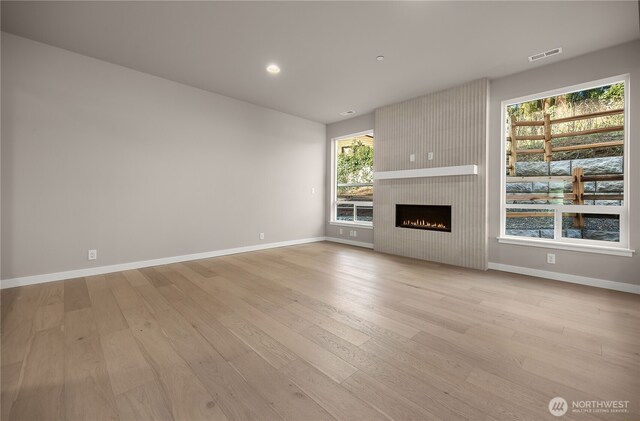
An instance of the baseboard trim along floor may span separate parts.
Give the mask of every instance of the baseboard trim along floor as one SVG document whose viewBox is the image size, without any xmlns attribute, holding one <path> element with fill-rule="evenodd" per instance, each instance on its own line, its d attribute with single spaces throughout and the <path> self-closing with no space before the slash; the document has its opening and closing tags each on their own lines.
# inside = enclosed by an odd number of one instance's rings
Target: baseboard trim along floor
<svg viewBox="0 0 640 421">
<path fill-rule="evenodd" d="M 374 244 L 332 237 L 314 237 L 310 238 L 226 249 L 207 252 L 169 257 L 89 268 L 0 280 L 0 285 L 2 289 L 97 275 L 135 269 L 201 259 L 296 245 L 323 241 L 327 241 L 371 249 Z M 640 285 L 636 285 L 619 282 L 529 268 L 489 262 L 488 269 L 527 275 L 566 282 L 631 293 L 640 294 Z"/>
<path fill-rule="evenodd" d="M 235 254 L 268 249 L 324 241 L 325 237 L 310 238 L 248 246 L 184 255 L 118 264 L 53 273 L 29 276 L 9 279 L 3 279 L 0 283 L 2 289 L 56 281 L 103 274 L 135 269 L 181 262 Z"/>
<path fill-rule="evenodd" d="M 620 282 L 599 279 L 575 275 L 542 270 L 489 262 L 487 267 L 490 269 L 501 271 L 521 274 L 571 283 L 631 293 L 640 294 L 640 285 L 636 285 Z"/>
</svg>

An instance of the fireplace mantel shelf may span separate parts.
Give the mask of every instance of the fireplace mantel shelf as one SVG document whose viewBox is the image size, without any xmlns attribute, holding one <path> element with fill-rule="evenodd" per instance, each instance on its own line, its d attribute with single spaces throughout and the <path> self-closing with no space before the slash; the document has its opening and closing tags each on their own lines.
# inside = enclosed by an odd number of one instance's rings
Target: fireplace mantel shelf
<svg viewBox="0 0 640 421">
<path fill-rule="evenodd" d="M 434 177 L 445 176 L 472 175 L 477 175 L 477 165 L 471 165 L 424 168 L 417 169 L 375 172 L 374 175 L 374 179 L 377 180 L 398 179 L 411 178 Z"/>
</svg>

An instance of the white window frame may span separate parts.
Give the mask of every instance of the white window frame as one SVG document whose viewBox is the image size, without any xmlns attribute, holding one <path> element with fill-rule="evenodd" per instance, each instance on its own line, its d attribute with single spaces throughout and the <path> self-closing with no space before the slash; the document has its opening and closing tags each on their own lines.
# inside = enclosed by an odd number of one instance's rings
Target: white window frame
<svg viewBox="0 0 640 421">
<path fill-rule="evenodd" d="M 625 74 L 526 96 L 508 100 L 501 102 L 501 115 L 500 125 L 501 137 L 500 160 L 501 164 L 500 193 L 500 234 L 497 239 L 499 243 L 522 245 L 623 256 L 631 257 L 635 250 L 629 249 L 629 209 L 630 187 L 630 141 L 629 124 L 630 108 L 630 83 L 629 74 Z M 505 111 L 508 106 L 530 101 L 609 85 L 616 83 L 624 83 L 624 139 L 623 152 L 624 198 L 622 206 L 540 204 L 529 204 L 515 205 L 506 203 L 506 131 L 504 127 L 506 116 Z M 562 212 L 614 214 L 620 215 L 620 242 L 613 242 L 583 239 L 574 239 L 562 237 Z M 506 211 L 513 208 L 539 210 L 548 210 L 554 212 L 554 239 L 531 238 L 506 235 Z"/>
<path fill-rule="evenodd" d="M 359 221 L 355 221 L 355 215 L 354 217 L 354 221 L 343 221 L 337 220 L 337 145 L 339 141 L 357 136 L 374 135 L 373 129 L 334 138 L 331 141 L 331 193 L 330 197 L 331 203 L 330 219 L 329 224 L 332 225 L 354 227 L 368 229 L 373 229 L 373 222 Z M 373 201 L 369 202 L 362 202 L 342 201 L 341 204 L 354 204 L 354 213 L 356 210 L 356 205 L 367 206 L 373 206 Z M 375 145 L 374 147 L 374 155 L 375 153 Z"/>
</svg>

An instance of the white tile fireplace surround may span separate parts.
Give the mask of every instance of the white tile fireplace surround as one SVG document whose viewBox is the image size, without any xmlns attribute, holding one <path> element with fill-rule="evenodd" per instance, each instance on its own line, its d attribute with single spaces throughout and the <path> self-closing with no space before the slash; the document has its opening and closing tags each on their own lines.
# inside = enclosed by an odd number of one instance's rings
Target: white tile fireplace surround
<svg viewBox="0 0 640 421">
<path fill-rule="evenodd" d="M 486 163 L 488 80 L 482 79 L 443 91 L 378 109 L 375 120 L 376 150 L 375 158 L 374 247 L 377 251 L 449 264 L 480 269 L 487 269 Z M 451 232 L 396 227 L 396 204 L 431 205 L 451 205 Z M 416 156 L 414 161 L 409 160 L 411 155 Z M 427 159 L 431 151 L 433 160 Z"/>
</svg>

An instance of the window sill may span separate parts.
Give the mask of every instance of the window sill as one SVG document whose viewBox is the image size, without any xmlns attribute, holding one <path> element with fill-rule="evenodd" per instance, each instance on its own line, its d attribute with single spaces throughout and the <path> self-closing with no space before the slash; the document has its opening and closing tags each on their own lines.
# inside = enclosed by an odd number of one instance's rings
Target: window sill
<svg viewBox="0 0 640 421">
<path fill-rule="evenodd" d="M 369 229 L 373 229 L 373 225 L 369 223 L 346 222 L 339 221 L 329 221 L 329 224 L 335 226 L 340 226 L 356 228 Z"/>
<path fill-rule="evenodd" d="M 635 251 L 627 248 L 600 246 L 598 245 L 565 243 L 540 239 L 527 238 L 501 237 L 497 237 L 498 243 L 520 245 L 537 247 L 550 248 L 560 250 L 566 250 L 602 254 L 631 257 Z"/>
</svg>

